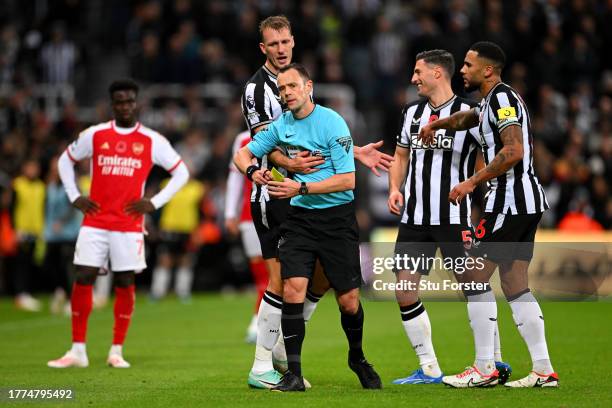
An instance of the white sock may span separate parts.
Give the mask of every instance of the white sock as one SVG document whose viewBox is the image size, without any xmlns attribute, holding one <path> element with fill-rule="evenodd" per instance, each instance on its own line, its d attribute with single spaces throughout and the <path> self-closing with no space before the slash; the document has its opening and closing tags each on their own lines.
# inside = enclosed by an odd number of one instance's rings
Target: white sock
<svg viewBox="0 0 612 408">
<path fill-rule="evenodd" d="M 468 301 L 467 309 L 471 327 L 473 332 L 475 347 L 475 363 L 476 367 L 482 374 L 487 375 L 492 373 L 495 368 L 494 354 L 495 344 L 494 334 L 497 320 L 497 307 L 493 291 L 486 292 L 476 295 L 466 296 Z"/>
<path fill-rule="evenodd" d="M 122 345 L 117 345 L 113 344 L 110 349 L 109 351 L 109 355 L 117 355 L 122 356 Z"/>
<path fill-rule="evenodd" d="M 191 291 L 193 278 L 193 269 L 188 267 L 180 267 L 177 271 L 175 287 L 175 292 L 179 298 L 187 298 L 191 295 Z"/>
<path fill-rule="evenodd" d="M 510 301 L 510 306 L 512 310 L 514 320 L 521 335 L 527 345 L 533 364 L 533 370 L 541 374 L 552 374 L 554 371 L 550 362 L 545 335 L 545 328 L 542 311 L 537 301 L 531 292 L 527 292 Z"/>
<path fill-rule="evenodd" d="M 409 306 L 400 307 L 403 326 L 407 336 L 419 360 L 419 363 L 425 374 L 434 377 L 438 377 L 442 374 L 436 357 L 432 342 L 431 324 L 427 313 L 420 300 Z"/>
<path fill-rule="evenodd" d="M 73 344 L 72 342 L 71 352 L 77 355 L 78 356 L 86 356 L 86 343 L 74 342 Z"/>
<path fill-rule="evenodd" d="M 503 361 L 502 357 L 501 348 L 500 334 L 498 324 L 496 320 L 494 335 L 494 360 L 497 362 L 501 362 Z"/>
<path fill-rule="evenodd" d="M 276 343 L 273 348 L 272 351 L 272 356 L 277 360 L 283 361 L 287 361 L 287 356 L 285 346 L 284 339 L 282 331 L 282 327 L 279 327 L 279 336 Z"/>
<path fill-rule="evenodd" d="M 309 321 L 316 308 L 321 297 L 312 293 L 309 289 L 306 294 L 306 297 L 304 301 L 304 307 L 303 312 L 305 323 Z"/>
<path fill-rule="evenodd" d="M 261 374 L 267 371 L 273 370 L 272 359 L 272 349 L 276 343 L 279 336 L 281 321 L 281 316 L 282 298 L 267 291 L 266 291 L 261 302 L 258 314 L 258 331 L 255 356 L 254 362 L 252 368 L 252 372 L 256 374 Z"/>
<path fill-rule="evenodd" d="M 167 268 L 158 266 L 154 269 L 152 278 L 151 291 L 152 296 L 156 298 L 161 298 L 165 296 L 167 292 L 170 280 L 170 270 Z"/>
</svg>

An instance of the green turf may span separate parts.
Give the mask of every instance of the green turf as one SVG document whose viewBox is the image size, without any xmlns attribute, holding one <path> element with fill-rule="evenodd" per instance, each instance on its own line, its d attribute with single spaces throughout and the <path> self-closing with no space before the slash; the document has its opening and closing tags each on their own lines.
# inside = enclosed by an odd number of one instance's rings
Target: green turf
<svg viewBox="0 0 612 408">
<path fill-rule="evenodd" d="M 438 385 L 398 386 L 391 384 L 392 379 L 403 376 L 416 367 L 417 361 L 401 327 L 397 305 L 390 302 L 364 302 L 366 316 L 364 346 L 368 359 L 373 363 L 383 379 L 385 389 L 381 391 L 364 391 L 346 364 L 346 341 L 340 327 L 337 308 L 329 296 L 322 301 L 308 326 L 303 355 L 303 371 L 315 388 L 305 393 L 285 395 L 247 388 L 246 381 L 252 360 L 253 346 L 244 343 L 243 339 L 252 309 L 253 296 L 198 296 L 188 306 L 171 299 L 153 305 L 140 295 L 125 349 L 125 356 L 133 367 L 126 370 L 110 369 L 104 365 L 112 330 L 112 307 L 93 312 L 89 322 L 88 347 L 90 367 L 86 369 L 53 370 L 46 367 L 46 361 L 61 356 L 69 346 L 70 319 L 45 313 L 33 314 L 15 311 L 7 299 L 0 300 L 0 388 L 71 388 L 75 390 L 76 402 L 63 404 L 67 406 L 92 407 L 126 406 L 135 407 L 175 406 L 276 406 L 287 404 L 306 407 L 351 405 L 358 406 L 488 406 L 553 406 L 558 407 L 591 406 L 612 406 L 611 350 L 610 346 L 612 302 L 588 302 L 542 303 L 547 325 L 547 335 L 553 363 L 561 378 L 561 388 L 554 390 L 539 389 L 509 390 L 505 388 L 457 390 Z M 458 372 L 473 359 L 473 345 L 464 303 L 430 302 L 426 304 L 432 323 L 436 350 L 443 369 L 448 373 Z M 508 306 L 500 302 L 499 321 L 505 360 L 513 366 L 515 379 L 529 371 L 529 354 L 513 324 Z M 14 406 L 39 406 L 41 402 L 30 403 L 20 402 Z M 41 406 L 56 406 L 56 402 L 46 402 Z"/>
</svg>

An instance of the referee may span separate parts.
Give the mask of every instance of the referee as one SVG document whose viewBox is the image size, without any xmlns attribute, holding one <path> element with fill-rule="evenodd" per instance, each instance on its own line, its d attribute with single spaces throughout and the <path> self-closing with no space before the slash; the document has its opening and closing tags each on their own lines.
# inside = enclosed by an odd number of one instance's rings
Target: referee
<svg viewBox="0 0 612 408">
<path fill-rule="evenodd" d="M 282 328 L 288 360 L 289 370 L 273 391 L 305 391 L 301 368 L 301 348 L 305 333 L 303 309 L 308 282 L 312 278 L 317 258 L 321 263 L 325 273 L 336 294 L 341 313 L 341 320 L 349 345 L 349 366 L 357 375 L 363 388 L 383 388 L 380 378 L 365 358 L 362 348 L 364 314 L 359 299 L 360 275 L 358 233 L 354 204 L 355 169 L 352 138 L 344 120 L 333 110 L 314 104 L 311 99 L 313 84 L 306 69 L 301 64 L 291 64 L 278 71 L 278 88 L 290 111 L 284 113 L 234 156 L 235 165 L 258 184 L 267 184 L 270 196 L 277 198 L 291 198 L 291 207 L 285 222 L 281 227 L 281 239 L 279 243 L 279 254 L 283 284 Z M 307 174 L 296 174 L 294 180 L 286 178 L 281 182 L 273 182 L 269 171 L 251 164 L 253 157 L 263 157 L 278 146 L 295 155 L 306 150 L 325 159 L 324 163 L 318 166 L 318 171 Z"/>
</svg>

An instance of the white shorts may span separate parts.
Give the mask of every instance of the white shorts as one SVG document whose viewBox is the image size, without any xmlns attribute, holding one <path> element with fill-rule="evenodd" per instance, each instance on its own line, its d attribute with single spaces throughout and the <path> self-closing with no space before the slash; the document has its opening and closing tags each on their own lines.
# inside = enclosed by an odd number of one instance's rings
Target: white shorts
<svg viewBox="0 0 612 408">
<path fill-rule="evenodd" d="M 75 250 L 74 261 L 74 265 L 88 266 L 100 268 L 108 268 L 108 261 L 110 261 L 110 270 L 115 272 L 130 271 L 140 272 L 146 268 L 144 241 L 144 234 L 137 232 L 123 232 L 113 231 L 90 227 L 86 226 L 82 226 L 79 232 Z"/>
<path fill-rule="evenodd" d="M 241 237 L 244 249 L 246 254 L 248 258 L 261 257 L 262 253 L 259 239 L 253 221 L 246 221 L 239 224 L 239 229 L 241 233 Z"/>
</svg>

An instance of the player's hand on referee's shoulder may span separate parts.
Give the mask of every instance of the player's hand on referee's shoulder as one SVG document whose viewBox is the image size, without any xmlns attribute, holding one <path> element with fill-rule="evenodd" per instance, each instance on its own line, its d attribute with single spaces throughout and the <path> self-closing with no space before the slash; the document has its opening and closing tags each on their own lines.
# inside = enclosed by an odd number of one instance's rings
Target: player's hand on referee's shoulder
<svg viewBox="0 0 612 408">
<path fill-rule="evenodd" d="M 299 194 L 300 183 L 289 178 L 284 178 L 284 181 L 269 181 L 267 185 L 268 185 L 268 189 L 269 195 L 275 198 L 279 199 L 286 198 L 290 198 L 295 196 Z"/>
<path fill-rule="evenodd" d="M 427 124 L 421 128 L 419 132 L 418 139 L 421 140 L 424 145 L 429 145 L 433 143 L 435 138 L 435 130 L 433 129 L 432 128 L 431 124 Z"/>
</svg>

